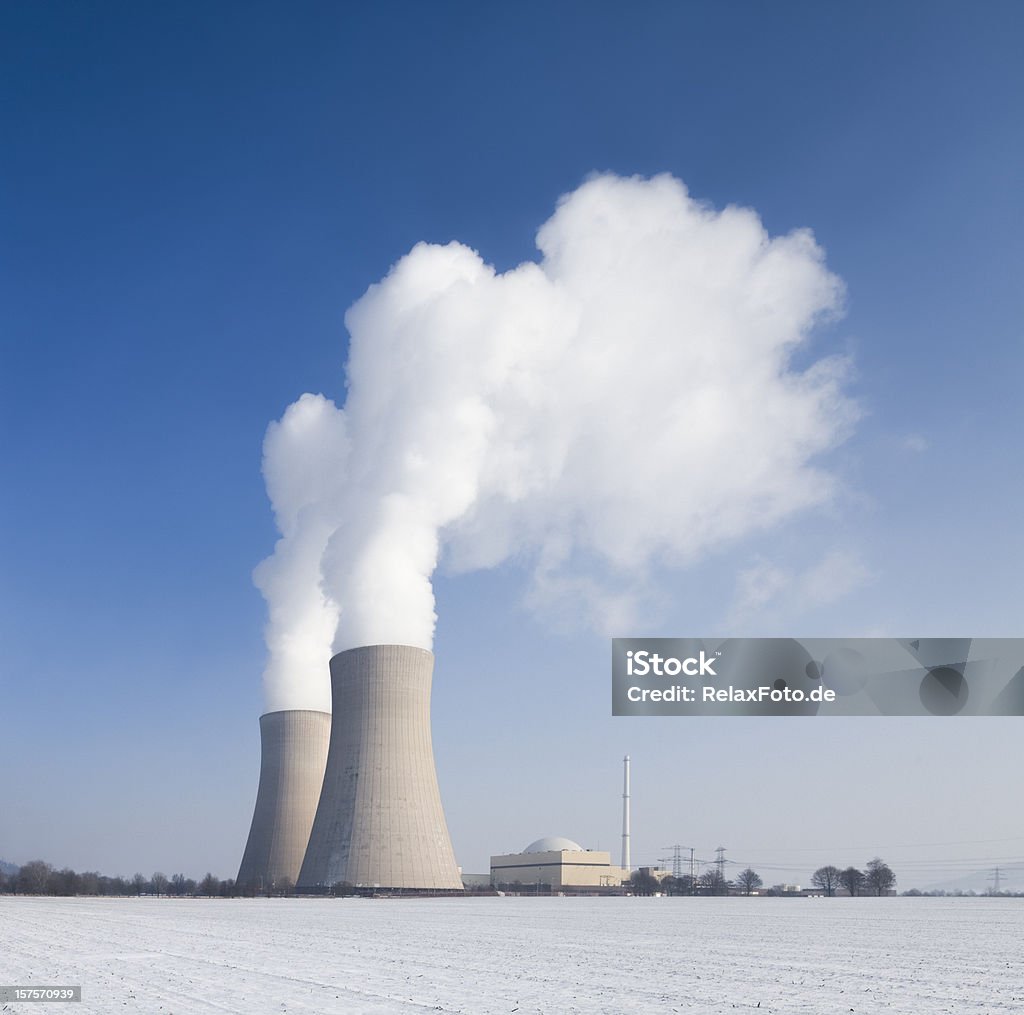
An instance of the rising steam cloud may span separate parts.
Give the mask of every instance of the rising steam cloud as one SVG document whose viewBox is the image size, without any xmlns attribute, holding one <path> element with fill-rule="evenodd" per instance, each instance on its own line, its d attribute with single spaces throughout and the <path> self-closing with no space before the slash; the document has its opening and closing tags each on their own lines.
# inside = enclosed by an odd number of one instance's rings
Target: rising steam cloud
<svg viewBox="0 0 1024 1015">
<path fill-rule="evenodd" d="M 842 390 L 846 361 L 828 357 L 801 371 L 791 368 L 790 357 L 820 318 L 838 312 L 843 290 L 808 230 L 770 239 L 753 210 L 730 207 L 718 212 L 690 198 L 682 182 L 666 175 L 647 180 L 606 175 L 591 179 L 564 199 L 536 236 L 542 259 L 500 274 L 463 244 L 418 245 L 349 310 L 348 394 L 343 410 L 321 395 L 304 394 L 267 433 L 263 467 L 281 538 L 255 578 L 269 605 L 267 689 L 270 708 L 330 708 L 326 661 L 337 650 L 382 642 L 431 647 L 436 617 L 431 580 L 442 553 L 451 570 L 490 568 L 513 557 L 529 571 L 528 601 L 545 610 L 560 609 L 602 629 L 629 622 L 629 601 L 651 566 L 684 566 L 702 553 L 830 498 L 835 481 L 812 461 L 847 435 L 857 412 Z"/>
</svg>

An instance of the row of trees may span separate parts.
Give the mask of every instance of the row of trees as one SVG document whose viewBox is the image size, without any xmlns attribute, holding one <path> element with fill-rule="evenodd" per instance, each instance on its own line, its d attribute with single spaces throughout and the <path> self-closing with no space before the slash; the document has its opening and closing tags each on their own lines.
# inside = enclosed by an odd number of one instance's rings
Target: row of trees
<svg viewBox="0 0 1024 1015">
<path fill-rule="evenodd" d="M 148 877 L 138 872 L 131 879 L 120 876 L 112 877 L 93 872 L 78 873 L 69 868 L 57 870 L 44 861 L 35 860 L 12 872 L 0 869 L 0 893 L 13 894 L 61 896 L 91 895 L 110 896 L 222 897 L 287 896 L 294 894 L 294 885 L 287 877 L 266 885 L 262 880 L 240 885 L 233 879 L 221 880 L 209 872 L 199 881 L 179 873 L 169 877 L 160 871 Z M 333 896 L 345 896 L 367 893 L 346 882 L 337 882 L 324 893 Z"/>
<path fill-rule="evenodd" d="M 738 892 L 747 896 L 763 886 L 762 878 L 753 870 L 749 868 L 739 873 L 733 881 L 728 880 L 716 866 L 691 879 L 690 875 L 670 876 L 659 880 L 645 870 L 638 871 L 630 880 L 630 886 L 635 893 L 642 895 L 648 895 L 658 891 L 670 895 L 689 895 L 722 896 Z"/>
<path fill-rule="evenodd" d="M 191 896 L 231 896 L 239 894 L 233 879 L 221 880 L 210 872 L 198 881 L 178 873 L 169 877 L 160 871 L 147 878 L 139 872 L 129 879 L 121 876 L 112 877 L 89 871 L 79 873 L 69 868 L 56 869 L 44 861 L 36 860 L 25 864 L 15 873 L 0 872 L 0 893 L 64 896 L 87 895 L 116 896 L 144 895 Z"/>
<path fill-rule="evenodd" d="M 973 898 L 979 897 L 998 898 L 1024 898 L 1024 892 L 1005 890 L 996 891 L 993 887 L 981 893 L 971 890 L 955 889 L 949 890 L 939 889 L 922 891 L 918 889 L 911 889 L 900 893 L 906 897 Z"/>
<path fill-rule="evenodd" d="M 845 889 L 850 896 L 867 895 L 883 896 L 895 888 L 896 880 L 895 874 L 882 859 L 876 857 L 868 863 L 864 871 L 851 867 L 842 870 L 832 865 L 822 867 L 815 871 L 811 879 L 812 884 L 825 892 L 827 896 L 833 896 L 841 889 Z"/>
<path fill-rule="evenodd" d="M 209 872 L 198 882 L 179 873 L 169 877 L 160 871 L 147 878 L 139 872 L 130 878 L 105 876 L 95 872 L 78 873 L 69 868 L 57 870 L 43 860 L 26 863 L 14 874 L 0 871 L 0 893 L 65 896 L 84 895 L 125 896 L 132 895 L 229 897 L 260 894 L 290 894 L 294 886 L 285 880 L 273 885 L 237 885 L 233 879 L 221 880 Z M 644 868 L 634 874 L 630 883 L 633 891 L 641 895 L 650 895 L 657 891 L 673 895 L 695 895 L 720 896 L 736 893 L 749 895 L 763 887 L 763 879 L 751 868 L 744 869 L 730 882 L 716 865 L 693 879 L 689 875 L 666 877 L 660 881 Z M 823 866 L 813 873 L 811 883 L 831 897 L 844 888 L 849 895 L 886 895 L 895 887 L 896 879 L 893 870 L 879 858 L 874 858 L 863 871 L 850 867 L 842 870 L 834 866 Z M 349 886 L 341 884 L 334 886 L 332 894 L 347 894 Z"/>
<path fill-rule="evenodd" d="M 669 876 L 659 881 L 644 868 L 631 878 L 630 885 L 636 894 L 648 895 L 658 891 L 671 895 L 705 895 L 716 896 L 734 894 L 750 895 L 763 887 L 763 880 L 757 872 L 750 868 L 743 870 L 730 882 L 716 865 L 693 879 L 688 874 L 680 877 Z M 867 895 L 885 895 L 895 888 L 896 878 L 890 867 L 879 857 L 869 861 L 864 871 L 851 867 L 842 870 L 834 866 L 821 867 L 811 876 L 811 883 L 830 897 L 844 889 L 850 896 Z M 777 891 L 768 889 L 770 895 Z"/>
</svg>

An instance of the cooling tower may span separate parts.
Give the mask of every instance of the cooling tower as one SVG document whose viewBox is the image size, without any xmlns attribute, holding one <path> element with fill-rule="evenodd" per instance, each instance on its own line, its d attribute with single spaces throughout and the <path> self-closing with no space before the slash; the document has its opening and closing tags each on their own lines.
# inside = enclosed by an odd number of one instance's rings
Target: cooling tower
<svg viewBox="0 0 1024 1015">
<path fill-rule="evenodd" d="M 296 883 L 306 849 L 322 786 L 330 739 L 331 715 L 320 711 L 295 710 L 270 712 L 261 716 L 261 765 L 258 792 L 251 828 L 237 879 L 238 884 L 265 890 L 288 881 L 292 886 Z"/>
<path fill-rule="evenodd" d="M 463 890 L 442 808 L 434 762 L 430 725 L 430 692 L 434 656 L 424 649 L 399 645 L 376 645 L 352 649 L 335 655 L 330 661 L 334 717 L 323 787 L 298 884 L 307 889 L 324 888 L 343 881 L 358 887 Z"/>
</svg>

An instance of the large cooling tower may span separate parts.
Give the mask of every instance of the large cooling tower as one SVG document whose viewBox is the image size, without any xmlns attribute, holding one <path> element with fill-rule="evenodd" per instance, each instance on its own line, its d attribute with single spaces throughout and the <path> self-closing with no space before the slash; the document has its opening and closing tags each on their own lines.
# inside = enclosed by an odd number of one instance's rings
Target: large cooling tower
<svg viewBox="0 0 1024 1015">
<path fill-rule="evenodd" d="M 292 886 L 296 882 L 306 849 L 322 786 L 330 739 L 331 715 L 320 711 L 295 710 L 271 712 L 261 716 L 261 770 L 257 797 L 251 828 L 237 879 L 238 885 L 269 889 L 287 880 Z"/>
<path fill-rule="evenodd" d="M 323 888 L 341 882 L 363 887 L 457 890 L 463 889 L 447 829 L 436 776 L 430 728 L 430 692 L 434 655 L 423 649 L 399 645 L 377 645 L 352 649 L 336 655 L 330 662 L 334 717 L 323 789 L 298 883 L 302 888 Z"/>
</svg>

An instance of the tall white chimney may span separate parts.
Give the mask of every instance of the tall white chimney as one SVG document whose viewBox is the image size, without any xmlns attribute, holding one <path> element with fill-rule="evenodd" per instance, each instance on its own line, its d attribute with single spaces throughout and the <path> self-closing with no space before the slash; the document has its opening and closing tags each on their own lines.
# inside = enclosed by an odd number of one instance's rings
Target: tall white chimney
<svg viewBox="0 0 1024 1015">
<path fill-rule="evenodd" d="M 631 871 L 630 850 L 630 759 L 628 755 L 623 758 L 624 768 L 623 810 L 622 831 L 622 851 L 621 866 L 627 872 Z"/>
</svg>

